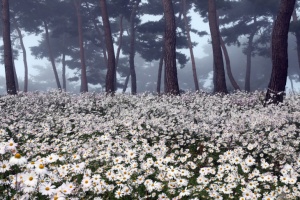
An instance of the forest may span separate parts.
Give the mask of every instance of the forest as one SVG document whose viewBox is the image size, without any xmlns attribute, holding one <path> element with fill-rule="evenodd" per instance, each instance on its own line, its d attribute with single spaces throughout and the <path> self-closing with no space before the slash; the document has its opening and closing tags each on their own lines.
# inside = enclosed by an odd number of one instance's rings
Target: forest
<svg viewBox="0 0 300 200">
<path fill-rule="evenodd" d="M 131 0 L 121 1 L 115 0 L 107 1 L 102 7 L 99 1 L 87 0 L 65 0 L 41 1 L 40 0 L 10 1 L 10 30 L 13 61 L 21 54 L 23 61 L 23 66 L 16 66 L 24 68 L 24 77 L 20 77 L 14 72 L 16 91 L 22 91 L 47 90 L 41 87 L 46 83 L 47 76 L 42 77 L 43 73 L 48 75 L 49 82 L 53 82 L 52 87 L 74 92 L 86 92 L 96 87 L 100 91 L 130 91 L 132 95 L 138 92 L 168 93 L 168 88 L 175 84 L 176 93 L 183 91 L 193 91 L 206 90 L 212 92 L 225 92 L 237 90 L 250 91 L 270 89 L 280 92 L 285 90 L 286 79 L 278 89 L 269 86 L 274 63 L 272 63 L 272 33 L 279 8 L 279 0 L 257 1 L 244 0 L 234 1 L 217 0 L 213 9 L 209 12 L 210 1 L 192 1 L 180 0 L 172 1 L 171 7 L 175 28 L 173 61 L 168 63 L 165 56 L 168 31 L 165 24 L 172 19 L 167 18 L 165 8 L 160 0 L 138 1 Z M 299 82 L 300 37 L 296 3 L 289 21 L 288 46 L 288 55 L 289 63 L 284 72 L 292 87 Z M 211 35 L 204 48 L 207 56 L 200 59 L 199 52 L 194 52 L 193 47 L 198 44 L 190 38 L 193 33 L 201 37 Z M 38 45 L 29 47 L 31 52 L 27 52 L 23 40 L 24 34 L 33 34 L 40 37 Z M 191 11 L 199 18 L 192 17 L 200 23 L 209 23 L 210 30 L 198 30 L 191 28 Z M 37 59 L 46 58 L 49 62 L 43 66 L 31 66 L 27 59 L 29 53 Z M 28 70 L 41 70 L 37 77 L 28 77 Z M 212 75 L 212 85 L 205 88 L 203 83 Z M 212 23 L 215 19 L 217 24 L 214 28 L 219 36 L 213 35 Z M 66 69 L 71 69 L 76 72 L 66 77 Z M 217 48 L 213 47 L 214 41 L 218 41 Z M 79 88 L 74 88 L 73 83 L 79 84 Z M 108 24 L 103 23 L 106 14 Z M 181 53 L 185 49 L 190 53 Z M 73 85 L 67 89 L 67 83 Z M 216 17 L 208 14 L 215 13 Z M 3 92 L 8 88 L 2 87 Z M 109 28 L 109 35 L 105 32 Z"/>
<path fill-rule="evenodd" d="M 299 1 L 293 0 L 83 0 L 2 0 L 1 23 L 3 43 L 1 51 L 5 74 L 2 79 L 4 95 L 0 95 L 0 199 L 41 199 L 147 200 L 273 200 L 300 199 L 300 96 L 296 89 L 299 84 L 300 49 Z M 198 41 L 194 41 L 195 35 L 200 38 L 210 38 L 203 47 L 206 55 L 199 56 L 199 52 L 194 51 Z M 24 35 L 33 35 L 39 39 L 37 44 L 26 50 Z M 42 66 L 30 66 L 29 53 L 37 59 L 44 59 L 47 63 Z M 16 61 L 21 56 L 23 61 L 24 77 L 18 76 Z M 199 24 L 208 24 L 209 30 L 196 30 L 192 25 L 193 20 L 199 20 Z M 287 80 L 291 86 L 293 94 L 286 95 Z M 28 76 L 31 69 L 38 72 L 36 76 Z M 68 69 L 75 73 L 67 74 Z M 56 89 L 44 91 L 50 87 Z"/>
</svg>

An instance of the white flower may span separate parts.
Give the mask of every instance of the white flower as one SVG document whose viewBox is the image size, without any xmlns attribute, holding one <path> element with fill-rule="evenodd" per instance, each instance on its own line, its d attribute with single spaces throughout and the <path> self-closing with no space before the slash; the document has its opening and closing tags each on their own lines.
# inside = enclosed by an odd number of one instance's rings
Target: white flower
<svg viewBox="0 0 300 200">
<path fill-rule="evenodd" d="M 48 171 L 44 164 L 40 163 L 39 163 L 35 165 L 35 172 L 38 174 L 43 175 L 47 173 Z"/>
<path fill-rule="evenodd" d="M 255 164 L 255 159 L 250 155 L 249 154 L 245 160 L 245 162 L 247 166 L 251 166 Z"/>
<path fill-rule="evenodd" d="M 15 150 L 18 144 L 13 141 L 15 140 L 11 139 L 6 143 L 6 148 L 9 150 Z"/>
<path fill-rule="evenodd" d="M 182 196 L 187 196 L 191 194 L 190 190 L 189 190 L 186 188 L 182 190 L 181 191 L 179 195 L 180 198 L 184 197 Z"/>
<path fill-rule="evenodd" d="M 92 184 L 92 179 L 89 177 L 84 177 L 81 182 L 82 187 L 84 191 L 88 190 L 88 188 L 89 190 Z"/>
<path fill-rule="evenodd" d="M 50 184 L 52 183 L 44 183 L 40 185 L 39 191 L 44 195 L 49 195 L 47 196 L 53 195 L 56 191 L 55 186 L 53 185 Z"/>
<path fill-rule="evenodd" d="M 120 189 L 116 190 L 115 195 L 116 198 L 118 199 L 122 197 L 123 195 L 124 197 L 124 195 L 123 191 L 119 188 Z"/>
<path fill-rule="evenodd" d="M 59 191 L 64 194 L 71 194 L 75 187 L 73 183 L 67 182 L 65 183 L 64 183 L 59 187 Z"/>
<path fill-rule="evenodd" d="M 3 173 L 10 169 L 10 165 L 8 161 L 6 160 L 5 160 L 1 162 L 0 160 L 0 173 Z"/>
<path fill-rule="evenodd" d="M 29 174 L 24 174 L 23 177 L 24 184 L 31 187 L 35 187 L 36 186 L 38 182 L 38 178 L 36 174 L 34 173 L 27 173 Z"/>
<path fill-rule="evenodd" d="M 26 157 L 21 156 L 21 154 L 17 153 L 12 157 L 10 158 L 9 163 L 12 165 L 22 165 L 27 163 L 27 161 Z"/>
<path fill-rule="evenodd" d="M 46 162 L 48 163 L 52 163 L 57 161 L 59 157 L 60 156 L 58 156 L 55 154 L 50 154 L 50 155 L 46 157 Z"/>
</svg>

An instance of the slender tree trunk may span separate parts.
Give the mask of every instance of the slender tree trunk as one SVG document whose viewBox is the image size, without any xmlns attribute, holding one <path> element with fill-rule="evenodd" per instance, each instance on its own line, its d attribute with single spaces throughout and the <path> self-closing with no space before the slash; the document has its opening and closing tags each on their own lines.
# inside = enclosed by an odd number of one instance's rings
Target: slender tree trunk
<svg viewBox="0 0 300 200">
<path fill-rule="evenodd" d="M 80 9 L 81 5 L 81 0 L 74 0 L 74 4 L 76 9 L 77 20 L 78 24 L 78 31 L 79 43 L 80 51 L 81 69 L 81 87 L 80 92 L 88 92 L 88 85 L 86 71 L 85 54 L 84 49 L 83 38 L 82 21 L 82 17 Z"/>
<path fill-rule="evenodd" d="M 135 19 L 138 6 L 140 2 L 140 0 L 136 0 L 135 4 L 133 6 L 130 18 L 130 47 L 129 60 L 131 79 L 131 94 L 134 95 L 137 93 L 136 76 L 134 60 L 135 54 Z"/>
<path fill-rule="evenodd" d="M 17 92 L 20 91 L 19 86 L 18 78 L 16 70 L 15 61 L 13 58 L 13 64 L 14 74 L 15 80 L 16 90 Z"/>
<path fill-rule="evenodd" d="M 18 94 L 17 93 L 15 80 L 14 69 L 12 54 L 12 51 L 10 33 L 10 21 L 9 4 L 9 0 L 2 0 L 2 14 L 3 34 L 4 54 L 5 74 L 6 78 L 6 82 L 7 94 L 12 95 Z"/>
<path fill-rule="evenodd" d="M 20 42 L 21 47 L 22 49 L 23 55 L 24 71 L 24 87 L 23 91 L 26 92 L 28 91 L 28 69 L 27 58 L 27 54 L 26 49 L 24 44 L 23 39 L 22 33 L 17 22 L 15 18 L 13 16 L 13 22 L 17 31 Z"/>
<path fill-rule="evenodd" d="M 300 31 L 299 29 L 295 31 L 296 42 L 297 48 L 297 54 L 298 62 L 299 70 L 300 68 Z M 293 22 L 296 22 L 294 23 L 298 22 L 297 13 L 296 15 L 296 11 L 295 8 L 292 16 L 293 18 Z M 299 78 L 300 80 L 300 75 Z"/>
<path fill-rule="evenodd" d="M 126 77 L 123 88 L 123 93 L 125 93 L 127 89 L 130 76 L 130 68 L 128 74 Z"/>
<path fill-rule="evenodd" d="M 52 49 L 50 43 L 48 25 L 46 21 L 44 21 L 44 25 L 46 36 L 46 40 L 49 54 L 49 58 L 52 65 L 53 70 L 56 82 L 58 89 L 61 89 L 61 86 L 57 71 L 57 69 L 55 63 L 54 57 L 52 51 Z"/>
<path fill-rule="evenodd" d="M 240 90 L 240 88 L 236 81 L 235 80 L 232 73 L 230 60 L 226 46 L 222 38 L 223 37 L 220 37 L 220 41 L 223 54 L 225 59 L 226 65 L 226 69 L 228 77 L 230 81 L 230 82 L 235 90 Z"/>
<path fill-rule="evenodd" d="M 295 93 L 293 81 L 291 77 L 291 76 L 288 75 L 289 81 L 290 79 L 291 87 L 291 89 L 294 96 L 295 94 Z"/>
<path fill-rule="evenodd" d="M 63 39 L 62 43 L 63 45 L 63 49 L 61 61 L 62 67 L 62 79 L 63 85 L 62 87 L 63 91 L 67 92 L 65 91 L 67 91 L 66 86 L 66 57 L 65 59 L 66 55 L 66 33 L 63 34 Z"/>
<path fill-rule="evenodd" d="M 187 36 L 189 49 L 191 58 L 192 65 L 193 77 L 195 89 L 195 91 L 199 91 L 199 85 L 197 75 L 196 65 L 194 55 L 192 43 L 190 33 L 190 28 L 188 23 L 187 14 L 187 9 L 186 0 L 182 0 L 183 8 L 183 15 L 185 24 L 185 28 Z"/>
<path fill-rule="evenodd" d="M 115 59 L 113 43 L 111 31 L 110 24 L 107 11 L 106 0 L 100 0 L 101 13 L 102 17 L 103 25 L 104 27 L 106 44 L 108 56 L 108 62 L 106 80 L 106 93 L 109 94 L 114 94 L 115 90 L 115 85 L 114 87 L 115 81 Z"/>
<path fill-rule="evenodd" d="M 66 64 L 65 60 L 66 62 L 65 58 L 66 54 L 64 52 L 62 55 L 62 75 L 63 87 L 63 91 L 67 92 L 65 91 L 67 91 L 66 86 Z"/>
<path fill-rule="evenodd" d="M 180 95 L 180 94 L 177 75 L 176 60 L 176 30 L 175 17 L 173 7 L 172 0 L 162 0 L 164 12 L 165 22 L 165 56 L 164 60 L 165 64 L 165 75 L 166 81 L 165 90 L 167 94 Z"/>
<path fill-rule="evenodd" d="M 159 63 L 158 71 L 157 86 L 157 93 L 160 94 L 161 92 L 161 81 L 162 75 L 163 63 L 165 51 L 164 45 L 163 44 L 162 51 Z M 163 41 L 164 43 L 164 39 L 163 37 Z"/>
<path fill-rule="evenodd" d="M 250 84 L 251 80 L 250 82 L 251 74 L 252 59 L 253 43 L 253 39 L 256 31 L 253 31 L 250 35 L 248 39 L 248 44 L 246 52 L 246 57 L 247 59 L 246 64 L 246 68 L 245 85 L 245 91 L 250 92 L 251 88 L 250 90 Z"/>
<path fill-rule="evenodd" d="M 116 62 L 115 66 L 116 64 L 115 77 L 115 92 L 117 89 L 117 71 L 119 60 L 120 52 L 122 47 L 123 31 L 124 33 L 123 24 L 123 16 L 121 13 L 120 17 L 119 21 L 120 20 L 119 28 L 120 30 L 119 36 L 118 45 L 116 56 Z"/>
<path fill-rule="evenodd" d="M 289 29 L 290 21 L 294 8 L 295 4 L 295 0 L 281 0 L 279 10 L 275 22 L 272 33 L 272 71 L 270 80 L 267 91 L 264 106 L 271 103 L 276 104 L 283 101 L 287 77 L 288 65 L 288 33 Z"/>
<path fill-rule="evenodd" d="M 214 93 L 228 93 L 226 85 L 225 74 L 224 66 L 221 47 L 220 40 L 220 33 L 218 23 L 218 17 L 217 19 L 215 0 L 208 0 L 208 16 L 209 24 L 211 35 L 213 52 L 214 64 L 214 75 L 213 79 L 214 85 Z"/>
</svg>

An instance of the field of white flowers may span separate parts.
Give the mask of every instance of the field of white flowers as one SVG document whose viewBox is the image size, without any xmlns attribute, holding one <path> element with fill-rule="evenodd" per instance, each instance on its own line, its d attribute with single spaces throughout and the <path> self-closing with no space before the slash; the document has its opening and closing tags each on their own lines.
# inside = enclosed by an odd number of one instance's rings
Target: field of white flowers
<svg viewBox="0 0 300 200">
<path fill-rule="evenodd" d="M 78 95 L 51 91 L 46 93 L 29 93 L 16 96 L 4 96 L 0 98 L 0 195 L 4 199 L 149 199 L 233 199 L 243 200 L 250 199 L 270 200 L 282 198 L 287 199 L 295 199 L 300 196 L 300 158 L 299 154 L 300 114 L 300 95 L 288 96 L 282 105 L 262 107 L 260 92 L 248 94 L 240 92 L 224 96 L 212 95 L 204 93 L 190 93 L 173 97 L 142 94 L 134 96 L 118 94 L 114 97 L 89 93 Z"/>
</svg>

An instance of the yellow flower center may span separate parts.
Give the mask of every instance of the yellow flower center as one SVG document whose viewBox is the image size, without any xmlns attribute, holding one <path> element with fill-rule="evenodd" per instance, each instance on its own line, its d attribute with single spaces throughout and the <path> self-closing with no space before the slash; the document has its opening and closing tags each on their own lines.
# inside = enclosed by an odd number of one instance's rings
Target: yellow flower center
<svg viewBox="0 0 300 200">
<path fill-rule="evenodd" d="M 44 169 L 44 165 L 42 164 L 40 164 L 39 167 L 40 169 Z"/>
<path fill-rule="evenodd" d="M 32 166 L 34 164 L 36 163 L 33 161 L 31 161 Z"/>
<path fill-rule="evenodd" d="M 48 187 L 46 187 L 45 190 L 48 191 L 51 189 Z"/>
<path fill-rule="evenodd" d="M 14 157 L 18 159 L 22 158 L 20 157 L 22 156 L 18 153 L 16 153 Z"/>
<path fill-rule="evenodd" d="M 9 146 L 13 146 L 13 143 L 10 143 Z"/>
<path fill-rule="evenodd" d="M 5 169 L 6 167 L 5 163 L 4 165 L 3 163 L 2 168 Z"/>
<path fill-rule="evenodd" d="M 33 179 L 33 177 L 29 177 L 29 180 L 32 181 Z"/>
</svg>

